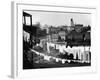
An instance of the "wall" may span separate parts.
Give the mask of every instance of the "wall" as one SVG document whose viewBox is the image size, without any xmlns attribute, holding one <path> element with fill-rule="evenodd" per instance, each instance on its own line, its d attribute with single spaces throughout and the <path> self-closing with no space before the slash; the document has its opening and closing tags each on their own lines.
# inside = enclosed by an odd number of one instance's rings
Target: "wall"
<svg viewBox="0 0 100 80">
<path fill-rule="evenodd" d="M 11 80 L 10 76 L 10 72 L 11 68 L 10 70 L 11 60 L 10 62 L 11 58 L 11 0 L 1 0 L 0 3 L 0 55 L 1 53 L 0 58 L 0 80 Z M 95 34 L 94 39 L 96 40 L 97 44 L 96 43 L 97 47 L 96 50 L 98 51 L 97 56 L 98 54 L 98 69 L 97 73 L 83 74 L 77 74 L 67 75 L 57 76 L 49 77 L 35 78 L 35 80 L 56 80 L 54 79 L 59 80 L 70 80 L 68 79 L 73 80 L 100 80 L 99 74 L 100 76 L 100 71 L 99 66 L 100 68 L 100 62 L 99 64 L 100 58 L 99 59 L 100 53 L 100 48 L 99 50 L 100 45 L 100 41 L 99 43 L 100 37 L 99 38 L 100 30 L 99 32 L 100 28 L 100 21 L 99 23 L 100 19 L 100 1 L 98 0 L 27 0 L 28 1 L 30 2 L 31 1 L 32 3 L 45 4 L 63 5 L 67 6 L 66 5 L 87 6 L 85 7 L 89 6 L 87 7 L 91 6 L 96 7 L 98 8 L 97 13 L 97 22 L 98 20 L 96 28 L 93 30 L 95 30 Z M 27 80 L 33 80 L 34 78 L 32 79 L 24 79 Z M 24 0 L 25 2 L 26 0 Z"/>
</svg>

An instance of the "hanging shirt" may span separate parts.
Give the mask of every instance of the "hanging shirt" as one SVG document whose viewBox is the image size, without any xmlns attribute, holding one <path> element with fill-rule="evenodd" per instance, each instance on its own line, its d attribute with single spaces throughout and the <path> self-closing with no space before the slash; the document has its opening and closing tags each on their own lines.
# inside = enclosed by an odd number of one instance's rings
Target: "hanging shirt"
<svg viewBox="0 0 100 80">
<path fill-rule="evenodd" d="M 60 44 L 59 48 L 59 52 L 62 53 L 64 52 L 63 48 Z"/>
</svg>

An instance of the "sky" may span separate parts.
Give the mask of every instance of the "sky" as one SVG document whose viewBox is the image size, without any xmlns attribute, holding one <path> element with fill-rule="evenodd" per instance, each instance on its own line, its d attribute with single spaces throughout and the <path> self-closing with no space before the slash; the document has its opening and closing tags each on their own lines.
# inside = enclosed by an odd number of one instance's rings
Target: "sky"
<svg viewBox="0 0 100 80">
<path fill-rule="evenodd" d="M 46 25 L 44 24 L 55 26 L 66 25 L 71 26 L 71 24 L 70 19 L 73 18 L 74 23 L 77 24 L 83 24 L 84 26 L 91 25 L 91 14 L 87 14 L 81 13 L 82 14 L 78 13 L 74 13 L 66 12 L 67 13 L 59 12 L 48 12 L 44 11 L 46 12 L 42 11 L 23 11 L 26 12 L 32 15 L 32 24 L 37 24 L 35 23 L 40 22 L 41 25 Z M 29 18 L 26 18 L 27 24 L 29 23 Z"/>
</svg>

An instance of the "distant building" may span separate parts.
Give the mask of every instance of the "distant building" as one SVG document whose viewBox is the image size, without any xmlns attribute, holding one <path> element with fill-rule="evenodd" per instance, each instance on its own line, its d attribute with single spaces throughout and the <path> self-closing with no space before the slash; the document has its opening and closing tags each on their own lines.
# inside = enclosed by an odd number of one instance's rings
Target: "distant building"
<svg viewBox="0 0 100 80">
<path fill-rule="evenodd" d="M 46 37 L 47 37 L 47 41 L 51 42 L 49 41 L 51 41 L 51 37 L 49 33 Z"/>
<path fill-rule="evenodd" d="M 53 34 L 48 34 L 47 37 L 47 41 L 52 42 L 57 42 L 58 38 L 58 34 L 56 33 L 51 33 Z"/>
<path fill-rule="evenodd" d="M 51 41 L 56 42 L 58 39 L 58 33 L 52 33 L 51 36 Z"/>
<path fill-rule="evenodd" d="M 80 32 L 81 32 L 82 27 L 83 29 L 83 24 L 74 24 L 74 22 L 72 18 L 71 19 L 71 25 L 70 29 L 71 27 L 73 31 L 74 28 L 75 31 Z"/>
<path fill-rule="evenodd" d="M 72 31 L 73 29 L 74 31 L 74 27 L 70 26 L 68 26 L 67 29 L 68 32 Z"/>
<path fill-rule="evenodd" d="M 75 24 L 75 28 L 74 26 L 75 31 L 80 32 L 82 31 L 80 30 L 84 27 L 83 26 L 82 24 Z"/>
<path fill-rule="evenodd" d="M 45 24 L 43 28 L 41 29 L 46 29 L 46 32 L 48 35 L 49 31 L 49 25 Z"/>
<path fill-rule="evenodd" d="M 59 33 L 58 33 L 61 38 L 61 39 L 65 40 L 66 32 L 64 31 L 59 31 Z"/>
<path fill-rule="evenodd" d="M 52 34 L 52 33 L 56 33 L 60 30 L 58 29 L 60 28 L 51 26 L 49 29 L 49 33 Z"/>
</svg>

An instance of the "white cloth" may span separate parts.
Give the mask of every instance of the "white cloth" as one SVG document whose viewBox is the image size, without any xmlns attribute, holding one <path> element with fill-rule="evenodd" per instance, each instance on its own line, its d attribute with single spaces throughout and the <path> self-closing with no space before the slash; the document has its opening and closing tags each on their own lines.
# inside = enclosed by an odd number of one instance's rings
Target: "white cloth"
<svg viewBox="0 0 100 80">
<path fill-rule="evenodd" d="M 65 52 L 64 51 L 62 46 L 59 46 L 59 52 L 61 53 Z"/>
<path fill-rule="evenodd" d="M 30 38 L 30 34 L 24 31 L 23 30 L 24 40 L 28 42 Z"/>
<path fill-rule="evenodd" d="M 89 51 L 89 47 L 86 46 L 85 49 L 85 51 Z"/>
<path fill-rule="evenodd" d="M 54 44 L 56 45 L 56 49 L 59 49 L 59 45 L 58 44 Z"/>
<path fill-rule="evenodd" d="M 55 44 L 53 43 L 49 43 L 51 47 L 55 47 Z"/>
<path fill-rule="evenodd" d="M 47 41 L 47 52 L 50 53 L 50 48 L 49 50 L 50 45 Z"/>
<path fill-rule="evenodd" d="M 48 56 L 44 56 L 44 59 L 49 61 L 50 59 L 50 57 Z"/>
</svg>

